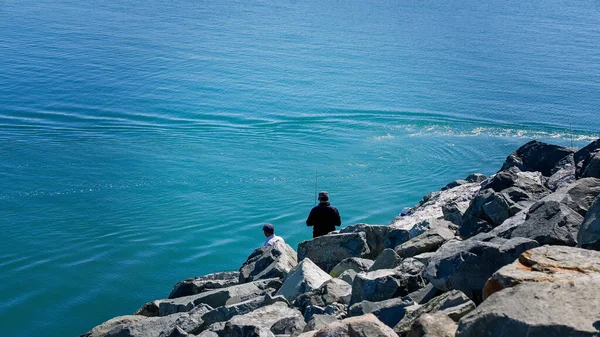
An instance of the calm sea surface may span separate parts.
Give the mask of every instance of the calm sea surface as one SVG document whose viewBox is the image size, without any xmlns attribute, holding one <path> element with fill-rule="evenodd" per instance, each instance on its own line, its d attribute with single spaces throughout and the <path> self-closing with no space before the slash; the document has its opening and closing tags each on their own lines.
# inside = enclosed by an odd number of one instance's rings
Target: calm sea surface
<svg viewBox="0 0 600 337">
<path fill-rule="evenodd" d="M 254 1 L 22 1 L 0 0 L 0 322 L 2 336 L 77 336 L 113 316 L 130 314 L 147 301 L 166 297 L 176 281 L 211 272 L 237 269 L 252 250 L 262 242 L 261 224 L 269 221 L 293 247 L 312 235 L 303 223 L 314 202 L 316 170 L 319 189 L 328 190 L 343 219 L 343 227 L 355 223 L 388 224 L 404 206 L 414 205 L 423 195 L 474 172 L 493 174 L 511 151 L 532 138 L 578 148 L 600 135 L 600 3 L 596 1 Z"/>
</svg>

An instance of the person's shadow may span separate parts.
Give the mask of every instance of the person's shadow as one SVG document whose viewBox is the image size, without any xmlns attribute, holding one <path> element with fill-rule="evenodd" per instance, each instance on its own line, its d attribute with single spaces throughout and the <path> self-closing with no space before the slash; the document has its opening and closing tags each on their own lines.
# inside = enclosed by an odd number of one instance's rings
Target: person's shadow
<svg viewBox="0 0 600 337">
<path fill-rule="evenodd" d="M 596 330 L 600 331 L 600 320 L 596 321 L 593 325 L 593 326 Z"/>
</svg>

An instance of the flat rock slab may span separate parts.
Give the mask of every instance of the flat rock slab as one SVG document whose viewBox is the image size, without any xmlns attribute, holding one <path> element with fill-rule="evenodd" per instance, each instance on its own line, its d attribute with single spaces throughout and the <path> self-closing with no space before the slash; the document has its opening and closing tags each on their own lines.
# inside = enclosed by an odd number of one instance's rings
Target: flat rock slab
<svg viewBox="0 0 600 337">
<path fill-rule="evenodd" d="M 403 296 L 418 289 L 423 285 L 418 282 L 421 275 L 403 273 L 396 269 L 383 269 L 365 273 L 357 274 L 352 285 L 352 295 L 350 303 L 352 304 L 364 301 L 370 301 L 375 302 L 390 299 L 394 297 Z"/>
<path fill-rule="evenodd" d="M 454 337 L 458 326 L 453 320 L 446 315 L 441 313 L 436 313 L 434 314 L 422 314 L 414 323 L 407 337 Z"/>
<path fill-rule="evenodd" d="M 529 282 L 520 284 L 493 294 L 488 298 L 475 310 L 460 320 L 456 337 L 512 337 L 517 336 L 540 337 L 595 337 L 600 336 L 600 280 L 589 279 L 585 280 L 581 279 L 569 283 Z"/>
<path fill-rule="evenodd" d="M 321 269 L 308 258 L 304 258 L 294 269 L 290 271 L 283 284 L 277 293 L 277 295 L 281 295 L 290 301 L 292 301 L 300 295 L 317 289 L 327 281 L 332 280 L 331 276 Z"/>
<path fill-rule="evenodd" d="M 170 299 L 187 296 L 198 294 L 205 291 L 210 290 L 223 288 L 238 284 L 239 274 L 236 270 L 235 272 L 220 272 L 192 278 L 176 283 L 168 298 Z"/>
<path fill-rule="evenodd" d="M 319 237 L 299 243 L 298 248 L 298 262 L 308 258 L 323 270 L 328 273 L 339 263 L 343 260 L 352 257 L 367 257 L 370 253 L 365 232 L 354 232 L 356 233 L 336 234 L 331 234 Z"/>
<path fill-rule="evenodd" d="M 356 224 L 341 229 L 340 233 L 344 234 L 351 233 L 364 233 L 366 237 L 366 241 L 369 249 L 369 252 L 364 255 L 365 258 L 374 259 L 385 249 L 386 238 L 388 238 L 390 242 L 394 241 L 395 242 L 403 239 L 408 240 L 408 231 L 398 232 L 394 233 L 393 239 L 388 237 L 393 228 L 383 225 Z"/>
<path fill-rule="evenodd" d="M 345 271 L 351 269 L 358 273 L 361 272 L 366 271 L 373 265 L 374 261 L 369 259 L 359 258 L 355 257 L 351 257 L 343 260 L 339 263 L 331 270 L 330 275 L 333 277 L 337 277 L 341 275 Z"/>
<path fill-rule="evenodd" d="M 343 336 L 348 337 L 362 337 L 366 336 L 373 337 L 397 337 L 398 335 L 389 327 L 384 324 L 371 314 L 367 314 L 362 316 L 347 318 L 341 321 L 332 323 L 314 333 L 314 337 L 339 337 Z"/>
<path fill-rule="evenodd" d="M 349 316 L 360 316 L 369 313 L 373 314 L 381 321 L 388 326 L 392 328 L 403 318 L 406 313 L 406 308 L 415 304 L 415 302 L 409 298 L 405 297 L 403 298 L 395 298 L 378 302 L 362 301 L 351 306 L 348 311 Z"/>
<path fill-rule="evenodd" d="M 443 291 L 460 290 L 477 303 L 481 303 L 483 295 L 482 291 L 486 282 L 493 273 L 502 267 L 513 262 L 524 252 L 532 248 L 539 246 L 537 242 L 529 239 L 517 238 L 508 240 L 488 234 L 480 234 L 472 238 L 464 241 L 456 241 L 452 240 L 444 244 L 431 258 L 423 274 L 435 287 Z"/>
<path fill-rule="evenodd" d="M 454 238 L 455 234 L 450 229 L 442 227 L 437 227 L 429 230 L 406 242 L 395 248 L 396 253 L 403 258 L 412 257 L 423 253 L 436 251 L 442 244 Z"/>
<path fill-rule="evenodd" d="M 543 246 L 526 251 L 513 263 L 503 267 L 492 275 L 484 287 L 484 298 L 488 297 L 492 294 L 503 289 L 522 283 L 533 282 L 570 283 L 577 279 L 584 279 L 595 278 L 600 279 L 600 252 L 589 250 L 563 246 Z"/>
<path fill-rule="evenodd" d="M 400 257 L 394 250 L 390 248 L 385 248 L 382 252 L 377 258 L 369 269 L 371 271 L 382 269 L 392 269 L 396 267 L 401 261 Z"/>
<path fill-rule="evenodd" d="M 164 316 L 179 312 L 186 312 L 201 304 L 206 304 L 214 308 L 246 301 L 254 298 L 263 296 L 272 291 L 276 290 L 281 284 L 279 279 L 271 279 L 269 280 L 262 280 L 244 284 L 236 285 L 225 288 L 211 290 L 195 295 L 160 301 L 159 310 L 160 316 Z"/>
<path fill-rule="evenodd" d="M 240 327 L 251 326 L 270 330 L 274 335 L 285 334 L 289 335 L 302 332 L 306 324 L 302 315 L 297 309 L 291 308 L 286 304 L 281 302 L 278 302 L 271 305 L 262 307 L 247 314 L 235 316 L 227 322 L 227 325 Z"/>
</svg>

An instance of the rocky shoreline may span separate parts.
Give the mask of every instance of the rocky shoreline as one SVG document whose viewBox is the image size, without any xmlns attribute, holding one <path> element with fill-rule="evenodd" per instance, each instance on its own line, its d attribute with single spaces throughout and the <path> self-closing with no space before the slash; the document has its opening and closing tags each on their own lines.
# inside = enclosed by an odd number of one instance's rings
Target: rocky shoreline
<svg viewBox="0 0 600 337">
<path fill-rule="evenodd" d="M 84 337 L 238 337 L 298 336 L 302 337 L 373 336 L 444 337 L 600 336 L 600 139 L 577 151 L 567 148 L 535 141 L 527 143 L 508 156 L 499 172 L 489 177 L 477 173 L 450 183 L 439 191 L 428 194 L 405 216 L 396 217 L 388 226 L 357 224 L 315 239 L 301 242 L 296 251 L 287 244 L 256 248 L 238 271 L 215 273 L 185 280 L 176 284 L 168 297 L 145 304 L 133 315 L 116 317 L 92 329 Z"/>
</svg>

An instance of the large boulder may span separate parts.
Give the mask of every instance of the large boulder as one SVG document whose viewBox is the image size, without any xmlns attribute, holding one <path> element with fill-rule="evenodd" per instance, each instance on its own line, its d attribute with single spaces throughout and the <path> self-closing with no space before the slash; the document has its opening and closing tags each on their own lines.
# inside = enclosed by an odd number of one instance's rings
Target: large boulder
<svg viewBox="0 0 600 337">
<path fill-rule="evenodd" d="M 367 271 L 373 265 L 374 261 L 369 259 L 352 257 L 343 260 L 340 262 L 331 270 L 330 275 L 333 277 L 338 277 L 344 272 L 348 270 L 352 270 L 358 273 L 360 272 Z"/>
<path fill-rule="evenodd" d="M 329 272 L 339 263 L 346 258 L 355 257 L 366 257 L 370 255 L 370 252 L 366 234 L 362 231 L 342 234 L 331 234 L 319 237 L 299 243 L 298 248 L 298 262 L 308 258 L 323 270 Z"/>
<path fill-rule="evenodd" d="M 446 227 L 435 227 L 408 241 L 395 248 L 396 253 L 402 258 L 411 257 L 428 252 L 434 252 L 444 243 L 454 238 L 455 236 L 453 232 Z"/>
<path fill-rule="evenodd" d="M 545 176 L 550 176 L 552 170 L 560 160 L 575 152 L 572 150 L 565 147 L 549 144 L 533 140 L 525 144 L 509 155 L 502 166 L 501 170 L 506 170 L 512 167 L 516 167 L 523 171 L 539 171 Z"/>
<path fill-rule="evenodd" d="M 574 159 L 574 154 L 571 154 L 560 160 L 552 170 L 552 174 L 547 181 L 546 185 L 550 190 L 555 191 L 560 188 L 568 185 L 576 181 L 576 169 Z"/>
<path fill-rule="evenodd" d="M 442 191 L 433 192 L 425 196 L 418 204 L 411 208 L 410 212 L 405 216 L 398 216 L 391 221 L 390 226 L 396 228 L 410 230 L 410 238 L 414 237 L 422 233 L 422 231 L 413 231 L 414 225 L 427 221 L 444 218 L 444 207 L 452 204 L 458 210 L 463 213 L 468 207 L 471 201 L 480 190 L 480 183 L 475 179 L 464 179 L 472 182 L 464 184 Z M 392 245 L 386 248 L 393 248 Z"/>
<path fill-rule="evenodd" d="M 129 325 L 147 318 L 146 316 L 136 315 L 129 315 L 125 316 L 121 316 L 115 317 L 95 327 L 87 333 L 80 335 L 80 337 L 101 337 L 106 336 L 106 334 L 114 328 L 121 325 Z"/>
<path fill-rule="evenodd" d="M 414 322 L 407 337 L 454 337 L 458 326 L 454 320 L 442 313 L 436 313 L 432 314 L 423 314 Z"/>
<path fill-rule="evenodd" d="M 589 163 L 587 167 L 583 173 L 583 177 L 593 177 L 600 178 L 600 152 L 597 152 L 592 158 Z"/>
<path fill-rule="evenodd" d="M 600 279 L 579 279 L 569 283 L 533 282 L 526 282 L 493 294 L 471 313 L 460 320 L 456 337 L 511 337 L 518 336 L 541 337 L 557 336 L 564 337 L 596 337 L 600 335 L 600 291 Z"/>
<path fill-rule="evenodd" d="M 311 305 L 324 307 L 331 304 L 336 303 L 349 304 L 351 295 L 352 287 L 351 285 L 340 279 L 334 278 L 325 282 L 317 289 L 299 295 L 294 302 L 294 306 L 298 308 L 303 312 L 305 311 L 307 306 Z"/>
<path fill-rule="evenodd" d="M 384 324 L 371 314 L 365 314 L 367 315 L 347 318 L 341 321 L 332 323 L 318 330 L 313 336 L 316 337 L 338 337 L 342 336 L 349 337 L 363 337 L 367 336 L 372 337 L 397 337 L 397 334 L 389 327 Z"/>
<path fill-rule="evenodd" d="M 406 313 L 406 308 L 415 304 L 416 303 L 409 298 L 405 297 L 399 297 L 377 302 L 363 301 L 355 304 L 349 307 L 348 312 L 349 316 L 360 316 L 369 313 L 374 315 L 382 322 L 388 326 L 393 328 L 404 316 Z"/>
<path fill-rule="evenodd" d="M 287 335 L 298 334 L 302 332 L 306 324 L 302 315 L 297 309 L 291 308 L 286 304 L 282 302 L 278 302 L 271 305 L 265 306 L 243 315 L 239 315 L 235 316 L 228 321 L 225 326 L 225 330 L 233 331 L 240 330 L 245 327 L 254 327 L 257 329 L 268 329 L 275 335 Z"/>
<path fill-rule="evenodd" d="M 261 279 L 276 278 L 285 278 L 288 272 L 297 265 L 297 255 L 293 248 L 284 243 L 277 243 L 272 246 L 264 246 L 255 249 L 241 267 L 239 271 L 239 279 L 240 283 L 244 283 Z"/>
<path fill-rule="evenodd" d="M 325 282 L 332 279 L 331 276 L 321 269 L 308 258 L 305 258 L 293 269 L 289 272 L 277 294 L 283 296 L 290 301 L 292 301 L 301 294 L 318 289 Z"/>
<path fill-rule="evenodd" d="M 418 268 L 416 260 L 399 266 L 395 269 L 382 269 L 370 272 L 357 274 L 352 285 L 352 291 L 351 304 L 357 303 L 363 301 L 370 301 L 374 302 L 381 301 L 400 296 L 404 296 L 424 286 L 421 274 L 422 268 Z"/>
<path fill-rule="evenodd" d="M 529 249 L 539 246 L 538 242 L 525 238 L 503 239 L 490 234 L 480 234 L 472 238 L 464 241 L 452 240 L 444 244 L 431 258 L 423 274 L 435 287 L 443 291 L 460 290 L 477 303 L 482 302 L 482 291 L 486 281 L 494 272 L 503 266 L 513 262 L 520 254 Z"/>
<path fill-rule="evenodd" d="M 312 317 L 307 324 L 304 329 L 303 332 L 318 330 L 325 327 L 330 324 L 338 321 L 336 317 L 331 315 L 321 314 L 317 314 L 312 316 Z"/>
<path fill-rule="evenodd" d="M 410 331 L 414 323 L 421 315 L 425 314 L 442 313 L 457 321 L 476 308 L 475 303 L 470 300 L 466 295 L 459 291 L 453 290 L 436 297 L 423 305 L 414 305 L 406 308 L 406 312 L 400 321 L 394 327 L 394 331 L 400 336 L 406 336 Z"/>
<path fill-rule="evenodd" d="M 259 297 L 246 301 L 230 305 L 227 305 L 212 309 L 205 313 L 201 317 L 202 323 L 202 328 L 206 328 L 211 325 L 218 322 L 224 322 L 229 320 L 234 316 L 246 314 L 259 308 L 279 302 L 282 302 L 288 304 L 287 300 L 282 296 L 272 296 L 268 294 L 263 297 Z"/>
<path fill-rule="evenodd" d="M 400 257 L 394 250 L 390 248 L 385 248 L 382 252 L 377 258 L 369 269 L 371 271 L 382 269 L 392 269 L 396 267 L 401 261 Z"/>
<path fill-rule="evenodd" d="M 526 220 L 517 228 L 512 232 L 511 237 L 514 238 L 520 237 L 532 239 L 543 245 L 545 244 L 575 246 L 577 243 L 577 234 L 583 221 L 583 217 L 564 204 L 556 201 L 547 201 L 543 200 L 533 205 L 528 212 Z"/>
<path fill-rule="evenodd" d="M 220 272 L 192 278 L 176 283 L 168 298 L 170 299 L 187 296 L 198 294 L 204 291 L 209 290 L 225 288 L 239 283 L 239 272 Z"/>
<path fill-rule="evenodd" d="M 586 215 L 577 235 L 578 242 L 578 246 L 584 248 L 589 249 L 600 250 L 600 197 L 598 197 L 589 210 Z"/>
<path fill-rule="evenodd" d="M 582 216 L 585 216 L 598 195 L 600 195 L 600 179 L 596 178 L 581 178 L 573 183 L 564 186 L 555 192 L 545 197 L 541 201 L 557 201 L 564 204 Z"/>
<path fill-rule="evenodd" d="M 216 289 L 203 292 L 199 294 L 160 301 L 159 310 L 159 316 L 165 316 L 180 312 L 186 312 L 201 304 L 205 304 L 214 308 L 246 301 L 258 297 L 264 296 L 277 290 L 281 285 L 280 279 L 269 279 L 267 280 L 261 280 L 243 284 L 236 285 L 225 288 Z"/>
<path fill-rule="evenodd" d="M 583 148 L 577 151 L 574 155 L 574 160 L 576 167 L 576 176 L 578 179 L 586 176 L 585 172 L 592 161 L 600 151 L 600 139 L 599 139 L 592 142 Z M 600 178 L 600 177 L 596 176 L 594 177 Z"/>
<path fill-rule="evenodd" d="M 484 298 L 488 297 L 492 294 L 503 289 L 527 282 L 537 282 L 570 283 L 577 279 L 596 278 L 600 280 L 600 252 L 564 246 L 545 246 L 532 249 L 522 253 L 516 261 L 503 267 L 493 274 L 491 278 L 486 282 L 484 289 Z"/>
<path fill-rule="evenodd" d="M 364 233 L 369 251 L 364 257 L 370 259 L 374 259 L 386 248 L 385 246 L 386 238 L 393 228 L 387 226 L 379 225 L 357 224 L 342 228 L 339 233 Z M 395 238 L 389 242 L 394 241 L 401 240 L 403 234 L 406 235 L 406 241 L 408 238 L 408 232 L 404 233 L 400 232 L 395 233 Z"/>
</svg>

